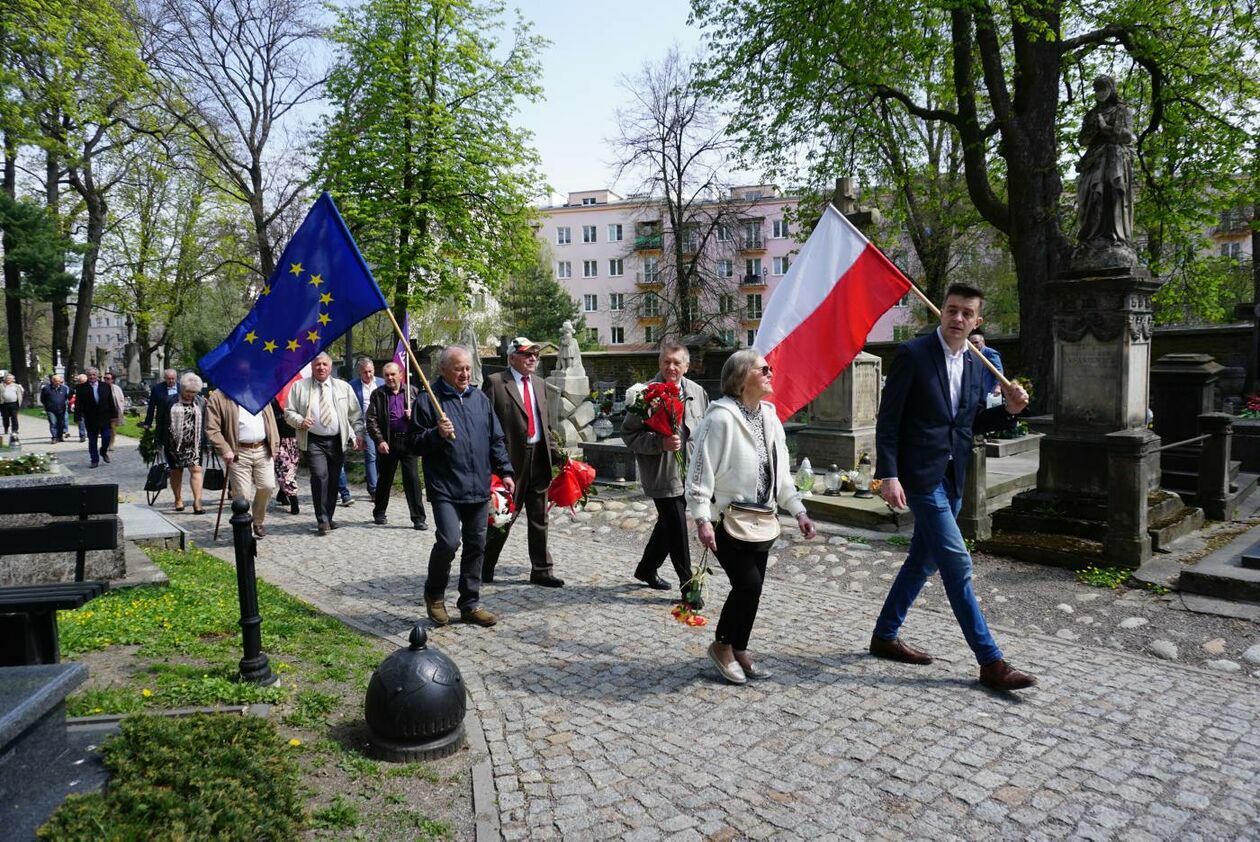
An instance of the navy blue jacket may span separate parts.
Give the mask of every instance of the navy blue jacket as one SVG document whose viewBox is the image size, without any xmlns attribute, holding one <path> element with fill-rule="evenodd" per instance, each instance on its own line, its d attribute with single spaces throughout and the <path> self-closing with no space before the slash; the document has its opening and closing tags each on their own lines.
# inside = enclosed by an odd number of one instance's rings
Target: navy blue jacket
<svg viewBox="0 0 1260 842">
<path fill-rule="evenodd" d="M 70 393 L 69 387 L 63 383 L 55 388 L 51 383 L 45 383 L 41 389 L 40 400 L 45 412 L 51 412 L 58 415 L 64 414 L 67 410 Z"/>
<path fill-rule="evenodd" d="M 142 426 L 149 426 L 166 404 L 171 396 L 178 395 L 180 387 L 177 380 L 174 393 L 169 391 L 164 379 L 154 384 L 151 388 L 145 419 Z"/>
<path fill-rule="evenodd" d="M 437 431 L 438 415 L 431 400 L 425 394 L 413 403 L 413 427 L 406 435 L 406 450 L 421 456 L 425 480 L 425 490 L 429 499 L 460 503 L 481 503 L 489 500 L 490 475 L 492 471 L 501 477 L 514 474 L 505 445 L 504 434 L 488 397 L 479 389 L 471 385 L 461 395 L 441 377 L 432 383 L 433 392 L 454 426 L 456 437 L 453 441 L 442 437 Z"/>
<path fill-rule="evenodd" d="M 876 478 L 897 477 L 908 494 L 930 494 L 944 479 L 947 491 L 953 496 L 961 496 L 974 435 L 1010 427 L 1016 421 L 1003 407 L 985 408 L 982 373 L 987 370 L 969 350 L 964 357 L 962 384 L 957 413 L 951 416 L 944 350 L 937 331 L 901 344 L 891 365 L 884 385 L 876 432 Z"/>
</svg>

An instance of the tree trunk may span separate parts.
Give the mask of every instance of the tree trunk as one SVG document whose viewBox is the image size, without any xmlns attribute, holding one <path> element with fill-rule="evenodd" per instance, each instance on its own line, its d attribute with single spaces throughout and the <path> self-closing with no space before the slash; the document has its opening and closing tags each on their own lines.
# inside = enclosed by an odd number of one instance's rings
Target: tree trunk
<svg viewBox="0 0 1260 842">
<path fill-rule="evenodd" d="M 66 295 L 54 295 L 50 301 L 52 324 L 51 344 L 53 357 L 51 362 L 55 366 L 59 359 L 64 366 L 69 358 L 69 315 Z M 60 177 L 59 161 L 52 151 L 47 151 L 46 156 L 46 205 L 54 220 L 58 221 L 58 230 L 60 231 L 60 211 L 59 207 Z M 64 252 L 59 257 L 56 268 L 58 272 L 65 272 Z"/>
<path fill-rule="evenodd" d="M 17 267 L 9 257 L 16 245 L 12 232 L 6 228 L 3 234 L 3 244 L 5 255 L 3 270 L 5 293 L 5 312 L 10 363 L 9 367 L 18 383 L 26 384 L 27 380 L 27 365 L 21 303 L 21 275 Z M 17 149 L 10 136 L 6 133 L 4 140 L 3 189 L 10 199 L 16 199 L 16 159 Z"/>
<path fill-rule="evenodd" d="M 271 278 L 275 268 L 275 260 L 267 229 L 265 211 L 263 204 L 263 189 L 261 165 L 257 163 L 251 168 L 252 189 L 249 202 L 255 231 L 261 273 L 264 280 Z"/>
<path fill-rule="evenodd" d="M 95 283 L 96 267 L 106 221 L 107 207 L 105 198 L 94 190 L 91 174 L 87 172 L 85 178 L 78 176 L 73 179 L 87 207 L 88 216 L 87 233 L 75 311 L 73 339 L 67 373 L 80 371 L 93 364 L 87 345 Z"/>
</svg>

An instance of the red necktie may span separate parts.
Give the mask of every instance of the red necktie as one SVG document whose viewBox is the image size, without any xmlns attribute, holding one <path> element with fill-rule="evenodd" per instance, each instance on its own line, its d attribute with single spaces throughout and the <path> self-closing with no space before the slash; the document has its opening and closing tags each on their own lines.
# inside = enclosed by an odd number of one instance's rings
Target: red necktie
<svg viewBox="0 0 1260 842">
<path fill-rule="evenodd" d="M 521 380 L 522 386 L 524 410 L 527 417 L 527 439 L 532 439 L 535 435 L 535 420 L 531 396 L 532 389 L 531 389 L 528 375 L 523 375 Z"/>
</svg>

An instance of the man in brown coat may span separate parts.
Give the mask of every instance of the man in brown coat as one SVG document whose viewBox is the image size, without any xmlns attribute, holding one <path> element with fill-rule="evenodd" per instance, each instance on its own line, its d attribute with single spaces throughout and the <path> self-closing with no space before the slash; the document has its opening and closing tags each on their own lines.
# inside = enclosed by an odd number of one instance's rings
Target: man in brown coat
<svg viewBox="0 0 1260 842">
<path fill-rule="evenodd" d="M 207 401 L 206 435 L 226 466 L 232 498 L 250 500 L 253 519 L 252 529 L 256 538 L 263 538 L 266 534 L 264 523 L 268 503 L 276 488 L 273 458 L 278 449 L 279 437 L 273 411 L 269 403 L 257 414 L 248 413 L 221 390 L 215 390 Z"/>
<path fill-rule="evenodd" d="M 482 387 L 489 397 L 504 432 L 508 454 L 515 473 L 515 499 L 517 510 L 526 519 L 531 570 L 530 583 L 548 587 L 562 587 L 565 582 L 553 575 L 553 560 L 547 548 L 547 510 L 546 493 L 551 481 L 552 460 L 545 386 L 536 374 L 541 346 L 524 337 L 518 337 L 509 344 L 508 370 L 488 376 Z M 482 578 L 483 582 L 492 582 L 499 557 L 508 536 L 509 528 L 491 529 L 487 539 Z"/>
</svg>

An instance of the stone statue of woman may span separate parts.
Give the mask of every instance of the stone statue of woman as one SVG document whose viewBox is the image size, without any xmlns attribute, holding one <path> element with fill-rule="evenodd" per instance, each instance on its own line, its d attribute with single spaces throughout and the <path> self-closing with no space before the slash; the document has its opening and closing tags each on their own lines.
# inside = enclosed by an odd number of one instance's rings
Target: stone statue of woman
<svg viewBox="0 0 1260 842">
<path fill-rule="evenodd" d="M 1078 140 L 1086 150 L 1077 165 L 1078 175 L 1077 189 L 1078 245 L 1073 258 L 1073 265 L 1131 265 L 1137 261 L 1132 246 L 1134 210 L 1132 148 L 1135 138 L 1132 129 L 1132 117 L 1128 107 L 1119 100 L 1112 76 L 1100 75 L 1093 82 L 1094 105 L 1085 115 Z"/>
<path fill-rule="evenodd" d="M 567 320 L 562 323 L 562 335 L 559 345 L 559 352 L 556 371 L 567 376 L 578 377 L 585 377 L 586 375 L 580 354 L 578 343 L 575 337 L 572 323 Z"/>
<path fill-rule="evenodd" d="M 459 344 L 468 349 L 472 367 L 470 382 L 476 386 L 480 386 L 483 380 L 479 343 L 473 326 L 470 320 L 466 320 L 462 324 L 459 337 Z"/>
</svg>

